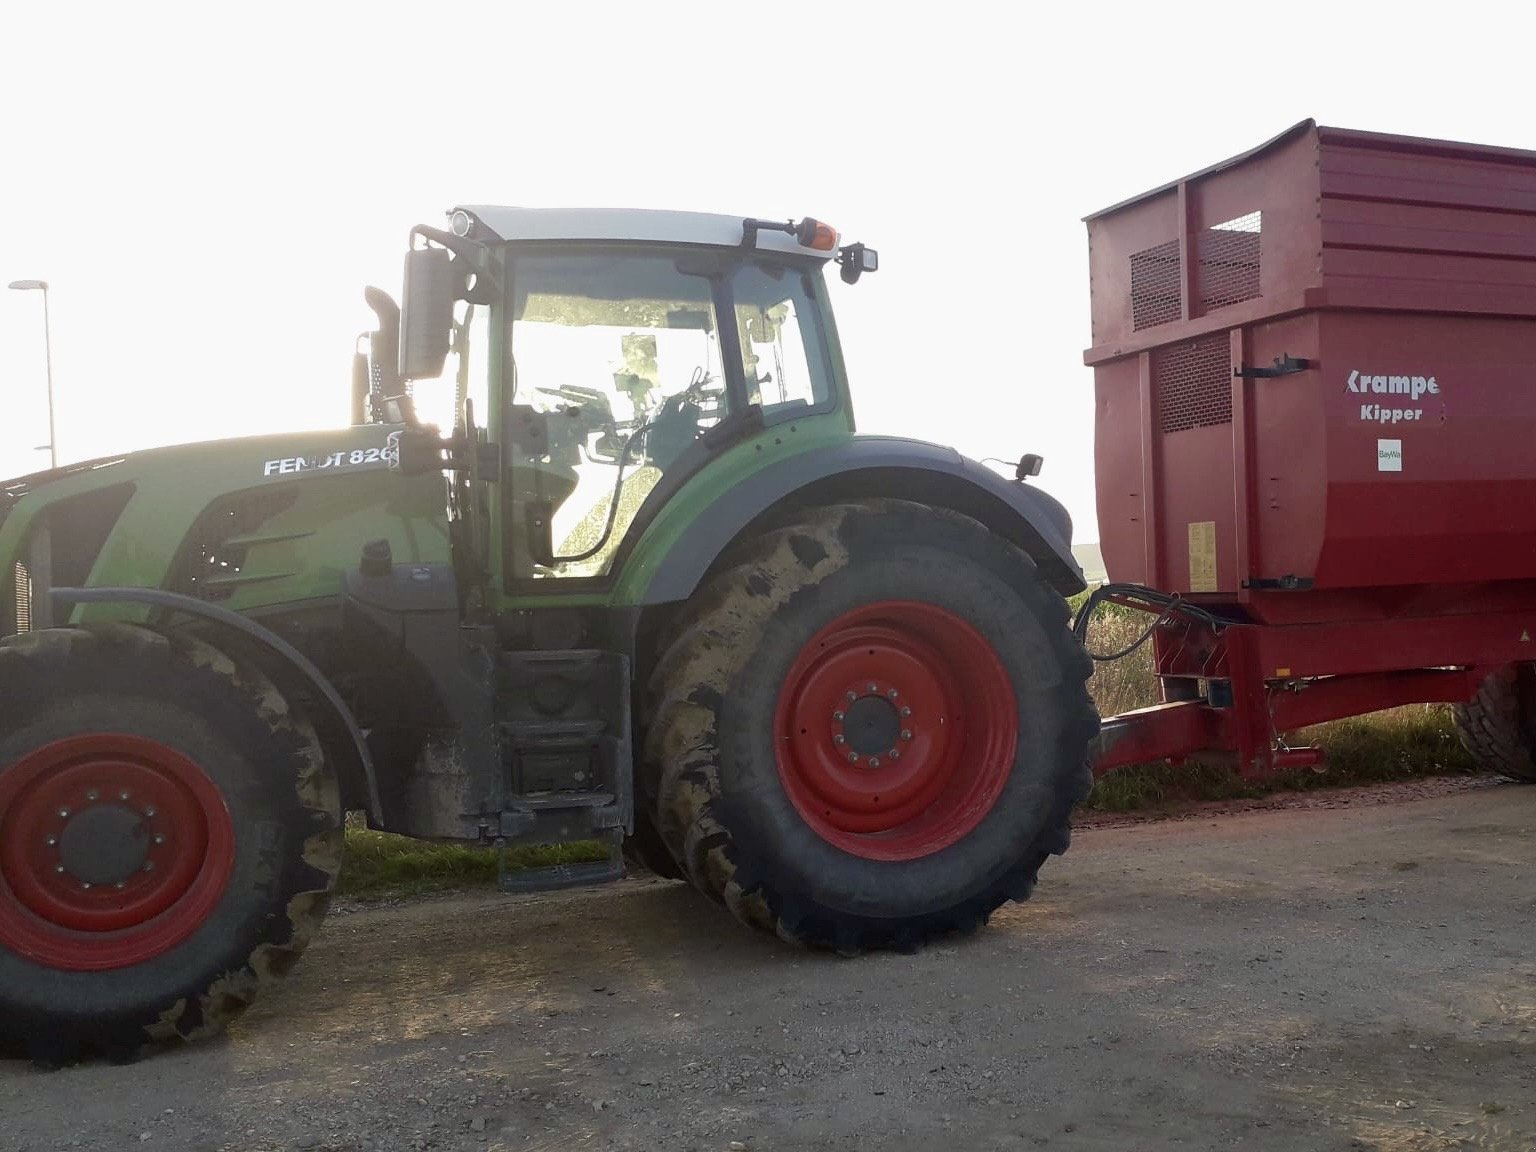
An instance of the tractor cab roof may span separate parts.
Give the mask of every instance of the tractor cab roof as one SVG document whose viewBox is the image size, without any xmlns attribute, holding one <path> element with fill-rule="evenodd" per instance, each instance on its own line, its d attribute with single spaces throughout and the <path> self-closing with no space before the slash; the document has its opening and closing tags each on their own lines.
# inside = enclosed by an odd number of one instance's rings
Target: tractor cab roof
<svg viewBox="0 0 1536 1152">
<path fill-rule="evenodd" d="M 508 241 L 558 240 L 577 241 L 622 241 L 687 244 L 737 248 L 743 246 L 745 217 L 669 210 L 593 208 L 544 209 L 502 206 L 459 206 L 450 215 L 454 231 L 475 238 Z M 838 243 L 835 232 L 828 248 L 803 246 L 793 234 L 763 229 L 756 231 L 757 248 L 825 259 L 833 257 Z"/>
</svg>

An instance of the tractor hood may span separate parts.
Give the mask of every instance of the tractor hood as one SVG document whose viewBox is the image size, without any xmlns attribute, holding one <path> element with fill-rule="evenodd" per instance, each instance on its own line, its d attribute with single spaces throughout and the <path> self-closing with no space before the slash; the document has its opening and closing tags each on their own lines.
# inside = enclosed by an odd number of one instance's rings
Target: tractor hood
<svg viewBox="0 0 1536 1152">
<path fill-rule="evenodd" d="M 391 436 L 399 427 L 367 425 L 329 431 L 288 433 L 188 443 L 105 456 L 0 481 L 0 522 L 8 510 L 32 496 L 50 502 L 109 485 L 146 480 L 187 484 L 210 482 L 223 489 L 347 472 L 388 470 Z"/>
<path fill-rule="evenodd" d="M 309 572 L 325 588 L 337 584 L 339 566 L 355 556 L 364 540 L 342 535 L 346 556 L 300 558 L 263 539 L 262 566 L 257 564 L 253 533 L 284 508 L 300 508 L 316 522 L 347 521 L 360 534 L 379 524 L 358 510 L 383 503 L 406 520 L 428 522 L 443 514 L 442 476 L 407 478 L 389 470 L 398 427 L 363 425 L 336 430 L 269 435 L 169 446 L 84 461 L 0 483 L 0 633 L 18 618 L 12 584 L 24 577 L 41 586 L 112 582 L 149 587 L 172 587 L 188 572 L 189 556 L 216 543 L 228 553 L 231 532 L 254 557 L 244 570 L 261 570 L 236 589 L 247 595 L 246 582 L 278 597 L 314 594 L 297 586 Z M 234 578 L 222 569 L 214 575 L 229 582 Z"/>
</svg>

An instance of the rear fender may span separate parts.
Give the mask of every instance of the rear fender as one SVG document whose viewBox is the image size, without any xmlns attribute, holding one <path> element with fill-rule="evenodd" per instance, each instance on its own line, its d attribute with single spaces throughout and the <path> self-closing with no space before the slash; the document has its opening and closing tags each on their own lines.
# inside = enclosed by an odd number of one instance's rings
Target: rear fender
<svg viewBox="0 0 1536 1152">
<path fill-rule="evenodd" d="M 688 599 L 726 549 L 775 516 L 791 508 L 864 498 L 897 498 L 949 509 L 972 517 L 1028 554 L 1049 583 L 1067 597 L 1086 588 L 1083 572 L 1071 553 L 1072 523 L 1064 507 L 1051 496 L 1024 483 L 1008 479 L 944 446 L 900 438 L 866 437 L 808 450 L 773 462 L 721 494 L 696 517 L 657 566 L 637 603 L 649 606 Z"/>
</svg>

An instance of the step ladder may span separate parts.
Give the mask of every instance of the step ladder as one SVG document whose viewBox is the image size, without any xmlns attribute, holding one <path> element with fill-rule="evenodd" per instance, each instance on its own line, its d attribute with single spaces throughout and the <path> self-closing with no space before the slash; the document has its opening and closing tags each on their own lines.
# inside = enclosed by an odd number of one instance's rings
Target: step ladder
<svg viewBox="0 0 1536 1152">
<path fill-rule="evenodd" d="M 622 842 L 633 826 L 630 660 L 624 654 L 594 649 L 505 651 L 499 654 L 496 729 L 506 779 L 499 838 L 499 883 L 502 890 L 525 892 L 606 883 L 624 876 Z M 592 841 L 605 846 L 605 858 L 519 870 L 508 867 L 508 852 L 518 844 L 554 844 Z"/>
</svg>

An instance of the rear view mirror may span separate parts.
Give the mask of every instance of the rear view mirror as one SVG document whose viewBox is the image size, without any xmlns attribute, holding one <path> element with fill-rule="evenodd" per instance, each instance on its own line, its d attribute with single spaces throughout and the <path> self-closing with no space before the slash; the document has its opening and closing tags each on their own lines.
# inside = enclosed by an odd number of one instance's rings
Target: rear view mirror
<svg viewBox="0 0 1536 1152">
<path fill-rule="evenodd" d="M 430 379 L 441 375 L 450 347 L 454 304 L 456 296 L 451 254 L 445 248 L 410 249 L 406 254 L 400 329 L 401 333 L 399 355 L 400 376 L 404 380 Z"/>
</svg>

